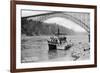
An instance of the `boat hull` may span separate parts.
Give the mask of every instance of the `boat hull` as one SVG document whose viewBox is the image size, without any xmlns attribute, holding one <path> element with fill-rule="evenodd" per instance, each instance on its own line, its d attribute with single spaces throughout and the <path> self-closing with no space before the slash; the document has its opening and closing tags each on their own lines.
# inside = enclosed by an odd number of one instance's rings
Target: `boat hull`
<svg viewBox="0 0 100 73">
<path fill-rule="evenodd" d="M 57 49 L 57 45 L 53 44 L 48 44 L 49 48 L 49 50 L 56 50 Z"/>
</svg>

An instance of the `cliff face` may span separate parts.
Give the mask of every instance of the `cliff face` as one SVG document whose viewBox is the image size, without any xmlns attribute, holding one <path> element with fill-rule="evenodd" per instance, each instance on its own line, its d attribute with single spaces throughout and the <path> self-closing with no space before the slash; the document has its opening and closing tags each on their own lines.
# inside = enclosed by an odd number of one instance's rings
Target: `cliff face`
<svg viewBox="0 0 100 73">
<path fill-rule="evenodd" d="M 66 28 L 62 26 L 56 24 L 46 23 L 38 21 L 29 20 L 23 19 L 21 19 L 21 33 L 27 35 L 28 36 L 41 35 L 52 35 L 57 34 L 58 30 L 59 27 L 60 33 L 67 35 L 71 35 L 76 33 L 72 30 L 68 28 Z"/>
</svg>

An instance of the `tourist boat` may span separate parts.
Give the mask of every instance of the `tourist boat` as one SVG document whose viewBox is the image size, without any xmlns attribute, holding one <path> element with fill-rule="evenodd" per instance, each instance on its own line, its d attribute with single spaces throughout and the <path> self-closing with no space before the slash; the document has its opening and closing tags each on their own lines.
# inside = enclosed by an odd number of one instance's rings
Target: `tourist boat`
<svg viewBox="0 0 100 73">
<path fill-rule="evenodd" d="M 49 50 L 54 50 L 58 49 L 65 50 L 69 49 L 72 45 L 72 43 L 68 41 L 65 35 L 61 34 L 59 29 L 58 27 L 58 32 L 56 36 L 55 35 L 50 37 L 50 40 L 48 40 L 48 44 Z"/>
</svg>

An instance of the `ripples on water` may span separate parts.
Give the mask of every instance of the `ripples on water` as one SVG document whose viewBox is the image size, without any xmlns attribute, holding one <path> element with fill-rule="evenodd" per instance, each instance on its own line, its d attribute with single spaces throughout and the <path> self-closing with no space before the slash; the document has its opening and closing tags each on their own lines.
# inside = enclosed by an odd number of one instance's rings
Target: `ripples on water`
<svg viewBox="0 0 100 73">
<path fill-rule="evenodd" d="M 48 51 L 48 58 L 51 59 L 62 57 L 63 57 L 68 54 L 67 53 L 65 50 L 50 50 L 52 51 Z"/>
<path fill-rule="evenodd" d="M 31 62 L 37 62 L 48 61 L 56 59 L 55 60 L 58 58 L 66 57 L 68 54 L 69 56 L 70 50 L 48 50 L 49 48 L 48 49 L 48 45 L 47 41 L 42 41 L 41 39 L 37 38 L 38 39 L 37 41 L 35 37 L 35 39 L 33 38 L 29 39 L 23 41 L 25 42 L 22 42 L 21 47 L 21 61 L 22 63 Z M 79 42 L 82 38 L 79 39 L 78 37 L 70 37 L 70 39 L 74 38 L 73 41 L 74 43 Z M 87 37 L 83 37 L 86 39 L 84 40 L 83 41 L 87 42 Z"/>
</svg>

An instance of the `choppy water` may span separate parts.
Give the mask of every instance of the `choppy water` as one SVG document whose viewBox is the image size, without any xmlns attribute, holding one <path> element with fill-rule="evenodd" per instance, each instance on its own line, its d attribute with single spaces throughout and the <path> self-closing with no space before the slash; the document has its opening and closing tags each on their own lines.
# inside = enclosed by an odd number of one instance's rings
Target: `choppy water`
<svg viewBox="0 0 100 73">
<path fill-rule="evenodd" d="M 24 38 L 24 41 L 22 41 L 21 48 L 21 61 L 22 63 L 31 62 L 36 62 L 51 61 L 58 61 L 67 60 L 71 59 L 71 61 L 73 57 L 71 55 L 72 51 L 70 49 L 68 50 L 49 50 L 48 44 L 46 40 L 49 38 L 45 36 L 46 37 L 42 36 L 44 37 L 39 38 L 41 37 L 32 37 Z M 67 39 L 74 43 L 75 44 L 77 44 L 79 42 L 87 43 L 88 41 L 88 37 L 86 36 L 67 36 Z M 72 48 L 75 46 L 71 47 Z"/>
</svg>

